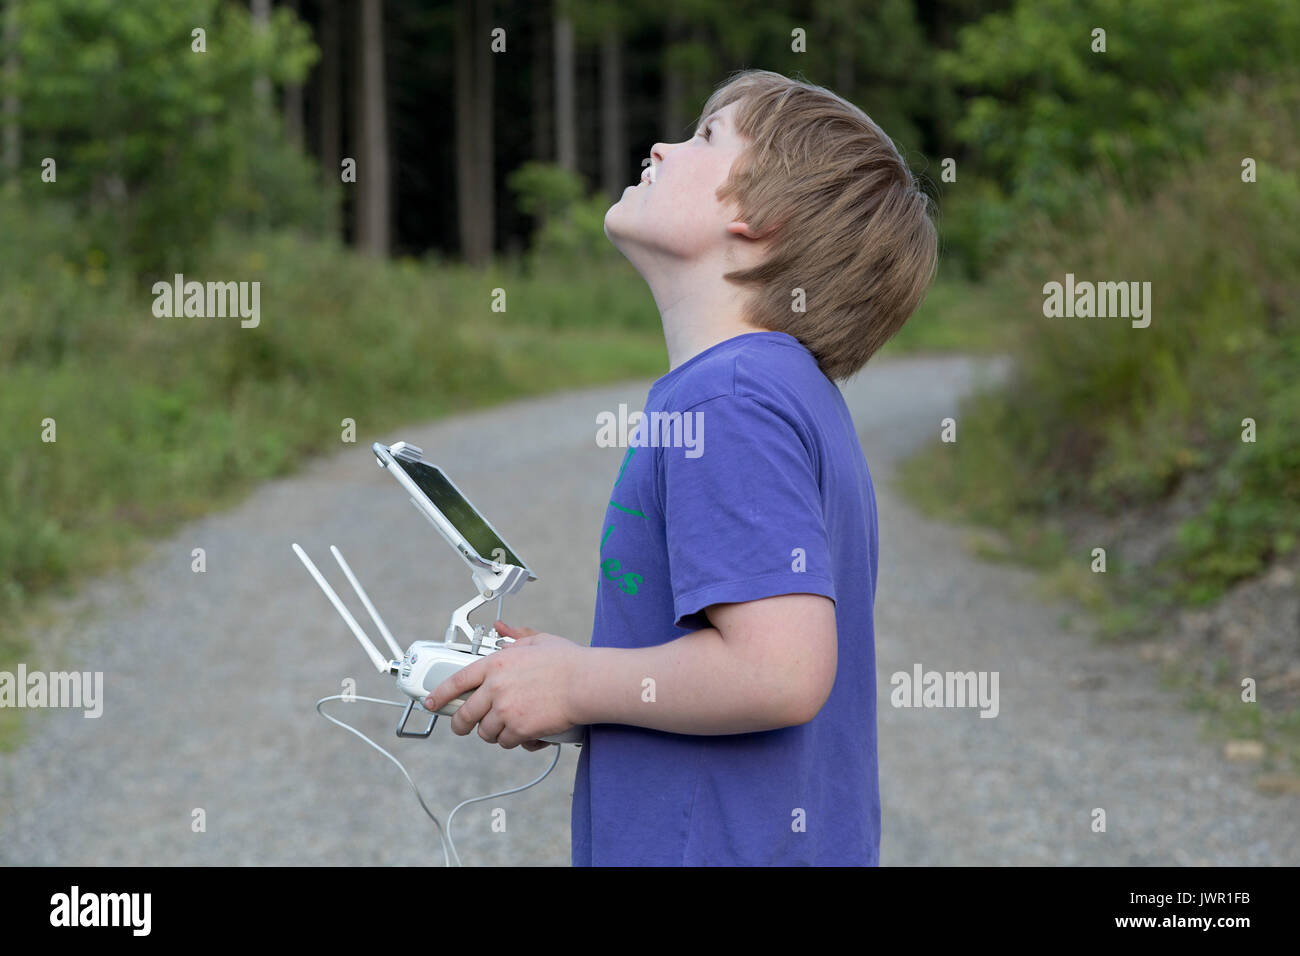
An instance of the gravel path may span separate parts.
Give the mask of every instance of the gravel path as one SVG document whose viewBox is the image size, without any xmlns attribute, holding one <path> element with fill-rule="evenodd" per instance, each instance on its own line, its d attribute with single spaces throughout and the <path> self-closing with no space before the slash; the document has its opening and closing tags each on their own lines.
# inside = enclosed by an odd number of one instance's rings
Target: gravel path
<svg viewBox="0 0 1300 956">
<path fill-rule="evenodd" d="M 534 568 L 541 579 L 507 602 L 505 618 L 586 641 L 590 634 L 599 525 L 622 451 L 594 445 L 598 411 L 641 407 L 649 383 L 639 382 L 550 397 L 364 439 L 320 460 L 298 476 L 268 483 L 238 507 L 186 526 L 134 569 L 97 580 L 59 608 L 27 668 L 103 671 L 104 715 L 95 721 L 72 711 L 34 711 L 23 747 L 0 759 L 0 864 L 441 864 L 436 835 L 395 766 L 315 713 L 312 704 L 354 677 L 358 694 L 394 698 L 289 549 L 296 539 L 344 594 L 351 595 L 327 551 L 338 543 L 400 641 L 441 636 L 451 609 L 473 594 L 462 566 L 372 460 L 369 441 L 406 438 L 444 466 Z M 1262 796 L 1250 787 L 1248 769 L 1224 762 L 1173 696 L 1157 689 L 1154 668 L 1123 650 L 1100 648 L 1058 625 L 1065 610 L 1029 596 L 1029 573 L 975 561 L 963 550 L 962 531 L 926 520 L 904 507 L 889 485 L 894 462 L 932 436 L 986 367 L 961 358 L 909 358 L 875 363 L 845 389 L 877 484 L 882 556 L 877 614 L 884 864 L 1300 864 L 1300 798 Z M 440 727 L 429 741 L 395 739 L 395 707 L 327 704 L 402 758 L 441 818 L 462 799 L 522 784 L 545 769 L 553 754 L 506 751 Z M 466 865 L 567 865 L 570 792 L 578 752 L 567 746 L 553 775 L 527 792 L 467 807 L 456 818 L 457 849 Z M 923 669 L 999 671 L 1000 714 L 990 721 L 971 709 L 896 709 L 890 705 L 890 674 Z M 1091 810 L 1106 809 L 1107 833 L 1091 832 Z M 206 549 L 206 573 L 190 570 L 195 547 Z M 492 829 L 496 807 L 504 808 L 505 832 Z M 206 830 L 193 830 L 195 808 L 205 811 Z"/>
</svg>

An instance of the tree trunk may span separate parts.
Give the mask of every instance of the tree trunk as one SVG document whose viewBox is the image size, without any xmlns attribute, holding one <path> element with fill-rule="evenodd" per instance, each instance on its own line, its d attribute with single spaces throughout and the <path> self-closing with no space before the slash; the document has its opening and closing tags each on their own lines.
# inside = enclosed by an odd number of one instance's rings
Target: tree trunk
<svg viewBox="0 0 1300 956">
<path fill-rule="evenodd" d="M 854 67 L 854 12 L 852 3 L 837 0 L 818 9 L 823 18 L 814 19 L 815 33 L 819 42 L 829 42 L 833 54 L 835 92 L 850 100 L 854 99 L 853 89 L 855 76 Z"/>
<path fill-rule="evenodd" d="M 271 0 L 251 0 L 251 14 L 254 30 L 260 32 L 269 30 L 271 4 Z M 254 91 L 257 101 L 264 107 L 269 108 L 271 99 L 271 86 L 269 77 L 263 74 L 258 74 L 254 80 Z"/>
<path fill-rule="evenodd" d="M 319 150 L 323 179 L 328 184 L 340 183 L 341 143 L 341 58 L 339 0 L 322 0 L 320 35 L 320 43 L 322 54 L 320 76 L 320 109 Z"/>
<path fill-rule="evenodd" d="M 473 50 L 475 21 L 473 0 L 457 0 L 455 29 L 456 33 L 454 49 L 456 183 L 459 238 L 462 254 L 467 260 L 472 259 L 474 252 L 481 244 L 477 231 L 479 222 L 475 208 L 477 193 L 474 156 L 473 117 L 474 104 L 473 87 Z"/>
<path fill-rule="evenodd" d="M 495 198 L 494 87 L 495 55 L 491 49 L 490 31 L 495 27 L 492 0 L 479 0 L 476 4 L 476 24 L 473 47 L 475 62 L 474 103 L 474 140 L 477 194 L 476 209 L 481 223 L 479 245 L 472 260 L 476 264 L 484 264 L 492 257 L 495 246 Z"/>
<path fill-rule="evenodd" d="M 3 165 L 12 174 L 16 174 L 21 162 L 20 100 L 16 86 L 19 77 L 18 42 L 18 0 L 8 0 L 5 10 L 3 41 L 5 56 L 3 75 L 4 96 L 3 101 Z"/>
<path fill-rule="evenodd" d="M 618 26 L 609 23 L 602 32 L 600 51 L 601 105 L 602 188 L 612 202 L 620 197 L 624 187 L 635 180 L 639 172 L 627 168 L 627 150 L 624 95 L 623 89 L 622 41 Z"/>
<path fill-rule="evenodd" d="M 494 55 L 491 50 L 492 6 L 490 0 L 457 0 L 455 60 L 456 153 L 458 220 L 462 254 L 468 263 L 480 266 L 491 258 L 495 241 L 493 94 Z"/>
<path fill-rule="evenodd" d="M 663 71 L 664 81 L 661 105 L 661 130 L 659 138 L 673 143 L 681 139 L 683 122 L 681 110 L 681 102 L 684 90 L 682 74 L 673 61 L 672 51 L 682 38 L 682 30 L 680 16 L 673 12 L 668 18 L 663 53 Z"/>
<path fill-rule="evenodd" d="M 298 82 L 290 82 L 285 84 L 284 97 L 284 114 L 286 134 L 288 138 L 295 146 L 302 148 L 304 140 L 304 112 L 303 85 Z M 296 16 L 300 16 L 300 0 L 286 0 L 286 4 Z"/>
<path fill-rule="evenodd" d="M 560 167 L 578 173 L 576 141 L 576 77 L 573 23 L 564 12 L 557 8 L 554 23 L 554 70 L 556 142 L 556 162 Z"/>
<path fill-rule="evenodd" d="M 378 257 L 388 256 L 390 248 L 390 183 L 384 64 L 383 0 L 360 0 L 360 32 L 361 64 L 359 89 L 361 129 L 357 160 L 357 246 L 366 254 Z"/>
<path fill-rule="evenodd" d="M 555 158 L 552 119 L 552 97 L 551 42 L 551 8 L 547 3 L 535 2 L 530 8 L 534 17 L 532 79 L 531 85 L 532 105 L 532 154 L 534 159 L 541 162 L 552 162 Z"/>
</svg>

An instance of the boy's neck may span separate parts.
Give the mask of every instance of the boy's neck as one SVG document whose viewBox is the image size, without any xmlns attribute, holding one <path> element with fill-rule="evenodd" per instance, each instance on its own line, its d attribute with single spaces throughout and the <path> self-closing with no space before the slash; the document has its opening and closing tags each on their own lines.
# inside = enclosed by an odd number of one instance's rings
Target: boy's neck
<svg viewBox="0 0 1300 956">
<path fill-rule="evenodd" d="M 749 324 L 743 316 L 744 296 L 740 288 L 724 279 L 717 283 L 706 283 L 689 288 L 685 286 L 666 290 L 652 288 L 661 316 L 671 371 L 712 346 L 739 335 L 767 331 Z"/>
</svg>

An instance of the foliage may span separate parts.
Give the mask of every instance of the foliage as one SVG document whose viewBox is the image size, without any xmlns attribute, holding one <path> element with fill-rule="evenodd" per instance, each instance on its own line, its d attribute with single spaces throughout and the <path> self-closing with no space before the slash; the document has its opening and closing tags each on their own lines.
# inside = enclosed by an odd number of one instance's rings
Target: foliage
<svg viewBox="0 0 1300 956">
<path fill-rule="evenodd" d="M 1290 0 L 1236 0 L 1212 3 L 1170 3 L 1160 0 L 1019 0 L 1010 11 L 988 16 L 960 31 L 957 49 L 940 55 L 943 71 L 972 95 L 958 134 L 978 152 L 987 170 L 1015 192 L 1037 203 L 1050 202 L 1060 190 L 1062 174 L 1102 167 L 1119 176 L 1130 190 L 1158 176 L 1159 164 L 1200 143 L 1201 123 L 1195 121 L 1198 110 L 1225 79 L 1245 70 L 1262 74 L 1294 64 L 1300 55 L 1300 8 Z M 1092 52 L 1093 29 L 1106 29 L 1106 52 Z"/>
<path fill-rule="evenodd" d="M 517 193 L 520 211 L 536 217 L 538 225 L 531 250 L 533 267 L 584 262 L 613 260 L 619 256 L 604 232 L 604 216 L 612 203 L 599 191 L 583 199 L 584 186 L 581 177 L 554 164 L 530 161 L 511 174 L 507 181 L 511 189 Z"/>
<path fill-rule="evenodd" d="M 1017 221 L 1029 211 L 1063 216 L 1095 195 L 1094 184 L 1079 174 L 1101 173 L 1133 196 L 1143 196 L 1166 181 L 1170 163 L 1200 153 L 1206 144 L 1199 110 L 1237 73 L 1264 75 L 1300 61 L 1300 7 L 1291 0 L 1219 0 L 1213 3 L 1171 3 L 1166 0 L 1018 0 L 1010 10 L 991 14 L 960 30 L 956 49 L 937 54 L 942 74 L 968 104 L 956 130 L 980 176 L 995 182 L 997 193 L 952 189 L 962 207 L 952 245 L 977 272 L 1017 245 Z M 1092 52 L 1092 30 L 1106 29 L 1106 52 Z"/>
<path fill-rule="evenodd" d="M 555 164 L 529 160 L 507 177 L 507 186 L 518 195 L 517 202 L 521 211 L 544 222 L 556 216 L 564 214 L 571 206 L 582 198 L 584 189 L 581 177 Z"/>
<path fill-rule="evenodd" d="M 181 270 L 197 261 L 217 222 L 267 228 L 297 221 L 310 227 L 326 221 L 312 162 L 287 145 L 270 103 L 260 101 L 253 90 L 257 76 L 278 82 L 301 79 L 317 56 L 306 27 L 281 6 L 266 31 L 256 31 L 244 5 L 213 0 L 26 0 L 19 5 L 18 93 L 23 131 L 24 191 L 42 203 L 66 200 L 111 267 L 120 263 L 139 272 Z M 58 163 L 55 183 L 40 182 L 39 161 L 48 156 Z M 194 52 L 192 30 L 206 30 L 206 52 Z"/>
<path fill-rule="evenodd" d="M 567 271 L 529 274 L 402 261 L 378 264 L 351 254 L 335 242 L 309 240 L 293 232 L 249 236 L 220 229 L 204 261 L 212 274 L 243 276 L 262 282 L 260 325 L 244 330 L 236 318 L 155 318 L 146 285 L 105 268 L 99 255 L 67 257 L 59 249 L 66 223 L 52 224 L 12 203 L 0 202 L 0 364 L 0 614 L 9 615 L 41 593 L 114 563 L 127 542 L 157 533 L 230 501 L 261 480 L 291 471 L 306 456 L 340 448 L 341 419 L 354 418 L 360 443 L 402 423 L 563 387 L 660 373 L 666 359 L 658 319 L 643 283 L 627 266 L 578 283 Z M 508 313 L 491 312 L 495 288 L 508 290 Z M 40 441 L 45 418 L 55 419 L 57 442 Z"/>
<path fill-rule="evenodd" d="M 1019 375 L 1010 390 L 974 402 L 962 415 L 963 440 L 928 456 L 913 474 L 935 483 L 929 497 L 957 501 L 970 517 L 1001 524 L 1023 514 L 1045 519 L 1067 505 L 1113 514 L 1166 502 L 1197 475 L 1209 486 L 1197 512 L 1185 519 L 1159 568 L 1172 600 L 1208 601 L 1294 547 L 1300 534 L 1300 397 L 1294 372 L 1300 363 L 1300 236 L 1293 226 L 1300 214 L 1300 139 L 1293 118 L 1300 114 L 1300 76 L 1293 72 L 1268 81 L 1241 81 L 1197 114 L 1208 133 L 1208 155 L 1173 167 L 1152 195 L 1134 195 L 1106 177 L 1077 177 L 1097 198 L 1066 217 L 1021 220 L 1021 248 L 994 281 L 1006 285 L 1021 304 L 1015 336 Z M 1125 318 L 1044 318 L 1043 283 L 1062 280 L 1067 269 L 1081 280 L 1151 281 L 1150 327 L 1135 330 Z M 1258 183 L 1242 182 L 1242 149 L 1258 162 Z M 1242 441 L 1244 418 L 1256 421 L 1256 442 Z"/>
</svg>

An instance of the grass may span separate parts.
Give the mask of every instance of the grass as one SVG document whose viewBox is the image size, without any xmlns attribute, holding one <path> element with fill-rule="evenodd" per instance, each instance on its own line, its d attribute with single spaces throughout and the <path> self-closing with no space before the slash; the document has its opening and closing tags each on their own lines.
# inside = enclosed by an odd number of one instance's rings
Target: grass
<svg viewBox="0 0 1300 956">
<path fill-rule="evenodd" d="M 972 398 L 959 413 L 959 441 L 933 444 L 901 467 L 898 486 L 931 516 L 972 524 L 974 546 L 985 555 L 1037 567 L 1053 593 L 1071 597 L 1092 612 L 1101 639 L 1129 640 L 1161 633 L 1180 609 L 1208 605 L 1294 550 L 1300 535 L 1300 295 L 1300 235 L 1293 226 L 1300 212 L 1300 136 L 1288 118 L 1300 111 L 1300 81 L 1282 81 L 1234 91 L 1204 115 L 1212 144 L 1204 156 L 1187 158 L 1148 199 L 1128 199 L 1120 183 L 1096 178 L 1096 199 L 1067 222 L 1025 222 L 1021 249 L 987 283 L 987 296 L 1016 303 L 1007 313 L 1016 372 L 1008 388 Z M 1070 272 L 1080 279 L 1151 282 L 1152 325 L 1137 330 L 1125 319 L 1053 319 L 1043 316 L 1043 285 Z M 1283 753 L 1300 757 L 1297 713 L 1275 711 L 1261 718 L 1254 729 L 1274 728 L 1274 745 Z M 1151 556 L 1131 560 L 1125 547 L 1137 548 L 1154 515 L 1164 515 L 1168 540 Z M 1254 184 L 1240 179 L 1242 144 L 1248 142 L 1261 174 Z M 1091 548 L 1107 547 L 1106 575 L 1090 572 Z M 1247 419 L 1253 422 L 1253 441 L 1244 440 Z"/>
<path fill-rule="evenodd" d="M 1201 731 L 1202 740 L 1221 746 L 1230 740 L 1256 740 L 1264 745 L 1264 756 L 1258 769 L 1264 774 L 1280 774 L 1293 778 L 1300 774 L 1300 708 L 1270 708 L 1257 702 L 1246 703 L 1241 700 L 1239 687 L 1222 690 L 1208 687 L 1188 668 L 1175 661 L 1165 665 L 1162 677 L 1166 687 L 1179 693 L 1189 708 L 1201 714 L 1204 719 Z"/>
<path fill-rule="evenodd" d="M 1004 286 L 974 283 L 949 273 L 942 267 L 923 303 L 879 353 L 883 356 L 924 352 L 960 352 L 970 354 L 989 354 L 1005 351 L 1013 345 L 1014 326 L 1006 320 L 1015 304 Z"/>
<path fill-rule="evenodd" d="M 48 598 L 70 596 L 87 577 L 139 560 L 148 542 L 205 513 L 234 505 L 263 481 L 298 468 L 305 458 L 339 449 L 345 419 L 354 421 L 358 441 L 404 424 L 562 389 L 663 374 L 668 362 L 658 312 L 644 282 L 623 259 L 608 256 L 579 263 L 513 259 L 480 270 L 433 260 L 374 262 L 331 243 L 289 234 L 221 237 L 195 280 L 260 282 L 260 323 L 243 329 L 238 318 L 155 318 L 151 284 L 162 277 L 128 278 L 113 271 L 94 248 L 68 248 L 73 224 L 44 211 L 37 220 L 0 201 L 0 367 L 5 375 L 0 397 L 0 600 L 0 670 L 11 670 L 37 652 L 23 636 L 47 629 Z M 891 349 L 971 348 L 991 331 L 970 291 L 944 280 Z M 0 710 L 0 750 L 15 745 L 22 711 Z M 55 441 L 43 441 L 50 419 Z"/>
<path fill-rule="evenodd" d="M 334 245 L 293 236 L 225 237 L 197 278 L 261 282 L 260 325 L 245 330 L 236 318 L 156 318 L 149 280 L 132 282 L 103 269 L 94 256 L 68 260 L 31 242 L 32 231 L 0 229 L 0 343 L 0 590 L 0 670 L 10 671 L 37 652 L 23 635 L 42 632 L 49 597 L 68 596 L 86 577 L 140 558 L 145 543 L 204 513 L 233 505 L 260 483 L 341 446 L 344 419 L 354 420 L 359 440 L 399 425 L 560 389 L 662 374 L 667 353 L 651 295 L 630 267 L 543 269 L 508 262 L 483 270 L 409 260 L 375 264 Z M 0 749 L 16 744 L 21 711 L 0 710 Z"/>
</svg>

